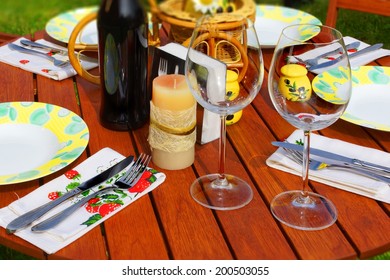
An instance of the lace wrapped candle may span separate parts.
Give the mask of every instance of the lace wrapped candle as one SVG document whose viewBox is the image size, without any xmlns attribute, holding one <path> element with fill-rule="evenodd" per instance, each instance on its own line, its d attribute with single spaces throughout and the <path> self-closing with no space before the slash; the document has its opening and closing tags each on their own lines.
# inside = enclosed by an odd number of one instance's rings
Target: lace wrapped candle
<svg viewBox="0 0 390 280">
<path fill-rule="evenodd" d="M 192 95 L 187 85 L 184 75 L 175 75 L 165 75 L 157 77 L 153 80 L 152 102 L 151 100 L 149 136 L 148 140 L 152 151 L 152 160 L 158 167 L 169 170 L 176 170 L 185 168 L 191 165 L 194 161 L 194 153 L 196 138 L 196 101 Z"/>
</svg>

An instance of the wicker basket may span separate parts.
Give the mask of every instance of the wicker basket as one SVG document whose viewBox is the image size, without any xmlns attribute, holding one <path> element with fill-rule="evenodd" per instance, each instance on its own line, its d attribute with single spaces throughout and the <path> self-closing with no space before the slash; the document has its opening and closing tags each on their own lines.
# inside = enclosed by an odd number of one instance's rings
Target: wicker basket
<svg viewBox="0 0 390 280">
<path fill-rule="evenodd" d="M 241 81 L 246 72 L 248 60 L 246 46 L 246 38 L 241 38 L 240 25 L 232 14 L 244 16 L 254 21 L 256 12 L 256 6 L 253 0 L 235 0 L 236 10 L 231 13 L 221 13 L 217 15 L 218 25 L 220 30 L 228 30 L 233 33 L 236 40 L 232 41 L 228 41 L 219 33 L 211 32 L 204 39 L 197 42 L 205 52 L 221 61 L 225 62 L 230 70 L 237 72 L 238 76 L 238 81 Z M 165 0 L 157 6 L 154 0 L 149 0 L 151 8 L 154 33 L 158 34 L 158 30 L 155 25 L 161 22 L 167 22 L 170 26 L 170 36 L 173 41 L 188 46 L 194 28 L 197 20 L 202 14 L 198 13 L 190 13 L 184 10 L 185 0 Z M 157 46 L 159 42 L 157 37 L 155 40 Z M 244 42 L 244 49 L 242 46 L 239 42 Z"/>
<path fill-rule="evenodd" d="M 170 33 L 171 39 L 181 44 L 191 36 L 197 20 L 201 14 L 196 12 L 192 13 L 184 10 L 185 0 L 165 0 L 158 5 L 154 0 L 148 0 L 151 8 L 153 25 L 163 22 L 169 23 L 171 28 Z M 235 2 L 236 10 L 232 13 L 242 15 L 249 18 L 253 21 L 255 20 L 256 12 L 256 3 L 252 0 L 236 0 Z M 225 17 L 220 17 L 221 21 L 221 24 L 232 22 L 230 18 L 231 13 L 224 13 Z"/>
</svg>

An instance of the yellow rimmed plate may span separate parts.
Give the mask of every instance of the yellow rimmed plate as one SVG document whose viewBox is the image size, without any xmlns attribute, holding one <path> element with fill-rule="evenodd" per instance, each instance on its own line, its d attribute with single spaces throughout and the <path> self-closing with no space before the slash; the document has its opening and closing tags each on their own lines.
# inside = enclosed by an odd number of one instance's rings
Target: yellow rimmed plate
<svg viewBox="0 0 390 280">
<path fill-rule="evenodd" d="M 390 112 L 389 108 L 390 100 L 390 67 L 368 66 L 361 66 L 352 70 L 353 82 L 351 99 L 345 112 L 341 118 L 352 123 L 362 126 L 383 131 L 390 131 Z"/>
<path fill-rule="evenodd" d="M 98 11 L 99 6 L 89 6 L 67 11 L 56 16 L 49 20 L 46 25 L 45 29 L 49 36 L 56 40 L 64 43 L 68 43 L 70 36 L 78 22 L 86 16 L 93 12 Z M 98 37 L 97 22 L 98 21 L 94 20 L 86 25 L 76 40 L 77 44 L 83 43 L 89 45 L 98 45 Z M 152 33 L 151 13 L 148 13 L 149 29 Z"/>
<path fill-rule="evenodd" d="M 302 11 L 295 9 L 286 7 L 270 5 L 256 5 L 256 13 L 255 26 L 258 38 L 262 48 L 274 48 L 278 41 L 280 35 L 283 29 L 288 26 L 294 24 L 300 24 L 307 23 L 311 24 L 322 25 L 321 21 L 317 18 L 312 15 Z M 302 39 L 307 39 L 310 37 L 306 32 L 302 32 Z M 315 33 L 311 35 L 315 35 Z"/>
<path fill-rule="evenodd" d="M 328 71 L 325 71 L 315 77 L 312 82 L 312 88 L 316 95 L 320 97 L 328 102 L 335 104 L 348 104 L 349 95 L 351 88 L 349 81 L 350 77 L 349 72 L 349 68 L 339 67 L 340 68 L 335 68 Z"/>
<path fill-rule="evenodd" d="M 364 127 L 385 131 L 390 131 L 390 112 L 389 108 L 390 100 L 390 67 L 370 66 L 361 66 L 352 69 L 352 94 L 348 105 L 341 119 Z M 321 96 L 325 96 L 329 99 L 331 95 L 332 88 L 339 85 L 338 80 L 334 76 L 330 78 L 329 74 L 325 74 L 328 76 L 324 76 L 313 81 L 313 89 Z"/>
<path fill-rule="evenodd" d="M 87 146 L 89 139 L 89 130 L 86 124 L 79 116 L 65 108 L 49 104 L 36 102 L 11 102 L 7 103 L 0 103 L 0 153 L 2 156 L 0 158 L 0 185 L 13 184 L 28 181 L 46 176 L 63 168 L 71 163 L 80 156 Z"/>
<path fill-rule="evenodd" d="M 85 7 L 72 10 L 62 13 L 54 17 L 47 22 L 45 29 L 49 36 L 61 42 L 68 43 L 71 34 L 74 28 L 81 19 L 93 12 L 97 12 L 98 8 L 97 6 L 92 6 L 90 7 Z M 75 42 L 79 44 L 82 43 L 90 45 L 94 44 L 98 44 L 97 28 L 97 24 L 96 19 L 85 26 L 79 37 Z"/>
</svg>

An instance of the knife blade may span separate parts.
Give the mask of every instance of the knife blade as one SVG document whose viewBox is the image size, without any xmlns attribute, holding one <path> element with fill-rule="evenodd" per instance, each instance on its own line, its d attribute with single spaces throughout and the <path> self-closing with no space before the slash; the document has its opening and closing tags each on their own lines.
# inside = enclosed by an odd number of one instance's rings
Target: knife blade
<svg viewBox="0 0 390 280">
<path fill-rule="evenodd" d="M 338 54 L 342 49 L 342 47 L 340 47 L 324 53 L 323 53 L 313 58 L 304 59 L 304 60 L 297 57 L 294 58 L 298 59 L 301 63 L 307 64 L 307 66 L 308 68 L 318 64 L 319 60 L 322 58 L 336 54 Z M 358 48 L 360 44 L 360 41 L 355 41 L 351 43 L 346 45 L 346 49 L 349 50 Z"/>
<path fill-rule="evenodd" d="M 103 182 L 117 174 L 124 169 L 129 165 L 134 162 L 134 156 L 129 156 L 118 163 L 105 170 L 105 171 L 96 176 L 93 177 L 79 185 L 78 187 L 68 192 L 56 199 L 51 201 L 28 212 L 11 221 L 6 228 L 7 233 L 11 234 L 18 230 L 27 226 L 37 219 L 39 218 L 52 209 L 68 199 Z"/>
<path fill-rule="evenodd" d="M 33 41 L 27 40 L 21 40 L 20 43 L 26 46 L 30 46 L 29 47 L 41 49 L 56 53 L 59 53 L 64 55 L 68 55 L 68 52 L 65 50 L 57 48 L 39 43 Z"/>
<path fill-rule="evenodd" d="M 372 45 L 353 53 L 348 55 L 349 59 L 350 59 L 357 56 L 368 53 L 369 52 L 374 51 L 381 48 L 384 45 L 381 43 L 377 43 L 379 44 Z M 338 58 L 322 63 L 309 67 L 307 68 L 311 71 L 316 70 L 320 68 L 323 68 L 331 66 L 338 63 L 340 61 L 341 57 L 341 56 Z"/>
<path fill-rule="evenodd" d="M 330 152 L 310 147 L 310 154 L 321 157 L 327 159 L 333 160 L 349 166 L 370 171 L 382 176 L 386 177 L 390 177 L 390 167 L 388 167 L 361 160 L 356 158 L 352 158 Z M 303 146 L 301 145 L 285 142 L 275 141 L 271 144 L 278 147 L 281 147 L 298 151 L 303 152 Z"/>
</svg>

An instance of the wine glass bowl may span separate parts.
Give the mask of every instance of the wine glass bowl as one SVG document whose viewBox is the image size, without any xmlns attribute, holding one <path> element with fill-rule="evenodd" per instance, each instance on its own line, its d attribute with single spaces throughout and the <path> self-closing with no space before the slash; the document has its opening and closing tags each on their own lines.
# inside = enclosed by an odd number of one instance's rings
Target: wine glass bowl
<svg viewBox="0 0 390 280">
<path fill-rule="evenodd" d="M 249 203 L 253 196 L 251 187 L 243 180 L 233 175 L 225 174 L 226 117 L 240 111 L 252 102 L 260 90 L 263 79 L 264 69 L 261 50 L 253 24 L 249 19 L 239 15 L 230 15 L 217 14 L 213 15 L 205 15 L 198 20 L 191 37 L 184 44 L 188 49 L 185 66 L 185 74 L 190 90 L 199 104 L 207 110 L 219 115 L 221 119 L 221 134 L 219 140 L 219 168 L 218 173 L 205 175 L 196 179 L 190 188 L 191 195 L 199 204 L 212 209 L 224 210 L 240 208 Z"/>
<path fill-rule="evenodd" d="M 351 93 L 351 72 L 349 60 L 342 36 L 340 32 L 330 27 L 308 24 L 298 24 L 287 27 L 283 30 L 275 49 L 268 77 L 268 87 L 271 100 L 278 113 L 293 126 L 303 131 L 303 150 L 302 177 L 303 185 L 301 190 L 286 191 L 276 196 L 271 202 L 271 211 L 276 219 L 291 227 L 303 230 L 317 230 L 326 228 L 332 225 L 337 219 L 337 209 L 329 199 L 310 191 L 308 187 L 310 140 L 311 131 L 322 129 L 329 126 L 338 120 L 347 107 Z M 315 66 L 306 62 L 318 57 L 320 58 Z M 324 56 L 331 53 L 333 56 Z"/>
</svg>

